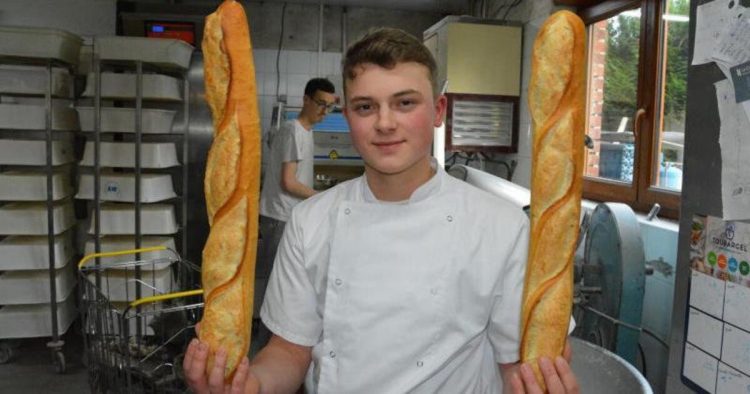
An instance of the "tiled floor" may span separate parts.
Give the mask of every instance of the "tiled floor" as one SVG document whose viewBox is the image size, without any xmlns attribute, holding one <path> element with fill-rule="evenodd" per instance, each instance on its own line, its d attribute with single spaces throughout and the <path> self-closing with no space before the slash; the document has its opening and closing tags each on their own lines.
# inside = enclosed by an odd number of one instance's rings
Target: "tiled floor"
<svg viewBox="0 0 750 394">
<path fill-rule="evenodd" d="M 87 380 L 87 371 L 81 360 L 83 353 L 82 341 L 79 332 L 72 328 L 61 338 L 66 342 L 63 351 L 66 363 L 66 373 L 58 374 L 52 360 L 51 352 L 46 345 L 50 338 L 23 339 L 16 350 L 15 355 L 7 364 L 0 364 L 0 393 L 14 394 L 39 393 L 51 394 L 64 393 L 85 393 L 90 392 Z"/>
</svg>

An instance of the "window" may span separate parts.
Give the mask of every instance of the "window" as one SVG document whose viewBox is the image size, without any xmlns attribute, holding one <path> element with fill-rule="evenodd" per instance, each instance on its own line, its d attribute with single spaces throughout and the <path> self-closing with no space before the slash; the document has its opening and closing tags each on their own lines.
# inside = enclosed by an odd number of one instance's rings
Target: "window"
<svg viewBox="0 0 750 394">
<path fill-rule="evenodd" d="M 688 28 L 689 0 L 617 0 L 610 1 L 582 10 L 580 14 L 587 25 L 588 47 L 587 131 L 594 143 L 594 148 L 587 150 L 585 167 L 584 197 L 604 201 L 620 201 L 630 204 L 635 210 L 648 211 L 656 202 L 662 206 L 662 214 L 676 218 L 678 213 L 682 174 L 688 57 Z"/>
</svg>

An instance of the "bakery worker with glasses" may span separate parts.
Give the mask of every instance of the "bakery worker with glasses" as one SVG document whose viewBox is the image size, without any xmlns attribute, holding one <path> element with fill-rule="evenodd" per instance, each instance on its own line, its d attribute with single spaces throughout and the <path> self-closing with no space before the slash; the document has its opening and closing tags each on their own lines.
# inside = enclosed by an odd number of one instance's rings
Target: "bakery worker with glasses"
<svg viewBox="0 0 750 394">
<path fill-rule="evenodd" d="M 315 78 L 308 81 L 305 87 L 302 107 L 296 119 L 286 120 L 272 137 L 261 192 L 260 203 L 259 236 L 260 240 L 256 268 L 256 283 L 266 283 L 271 271 L 281 237 L 292 210 L 298 203 L 315 194 L 314 186 L 313 151 L 314 147 L 312 130 L 314 125 L 322 121 L 327 113 L 333 109 L 337 100 L 333 83 L 326 78 Z M 270 339 L 270 332 L 256 319 L 253 324 L 257 329 L 253 338 L 253 350 L 262 347 Z M 258 311 L 263 302 L 264 286 L 260 286 L 255 291 L 255 312 L 252 316 L 259 316 Z"/>
<path fill-rule="evenodd" d="M 251 362 L 245 359 L 238 367 L 232 382 L 224 383 L 225 351 L 217 351 L 213 370 L 206 374 L 207 346 L 194 339 L 189 346 L 183 366 L 188 384 L 197 393 L 295 392 L 304 381 L 307 393 L 543 393 L 528 365 L 520 365 L 521 302 L 529 236 L 529 221 L 525 214 L 514 205 L 448 175 L 430 156 L 434 127 L 441 125 L 448 102 L 437 91 L 435 59 L 419 40 L 398 29 L 379 29 L 349 47 L 343 65 L 345 112 L 354 145 L 365 162 L 365 176 L 346 181 L 297 205 L 293 211 L 282 239 L 260 316 L 275 335 Z M 578 383 L 569 366 L 568 351 L 566 356 L 540 362 L 550 394 L 578 393 Z"/>
</svg>

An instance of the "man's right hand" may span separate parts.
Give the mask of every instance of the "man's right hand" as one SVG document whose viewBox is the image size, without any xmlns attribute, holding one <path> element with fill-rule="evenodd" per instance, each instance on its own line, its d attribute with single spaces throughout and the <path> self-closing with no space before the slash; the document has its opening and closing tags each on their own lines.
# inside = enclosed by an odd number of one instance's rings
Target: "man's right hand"
<svg viewBox="0 0 750 394">
<path fill-rule="evenodd" d="M 183 368 L 187 383 L 191 390 L 198 394 L 228 393 L 237 394 L 254 394 L 259 392 L 259 381 L 250 370 L 248 360 L 245 356 L 237 368 L 231 384 L 225 384 L 224 379 L 224 370 L 226 365 L 227 355 L 223 348 L 216 352 L 213 370 L 206 376 L 206 365 L 210 347 L 195 337 L 188 346 L 183 363 Z"/>
</svg>

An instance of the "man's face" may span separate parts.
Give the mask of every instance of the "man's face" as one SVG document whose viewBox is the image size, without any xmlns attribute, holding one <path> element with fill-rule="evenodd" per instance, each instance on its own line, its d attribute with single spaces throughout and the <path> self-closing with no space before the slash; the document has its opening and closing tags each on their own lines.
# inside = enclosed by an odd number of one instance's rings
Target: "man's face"
<svg viewBox="0 0 750 394">
<path fill-rule="evenodd" d="M 303 111 L 307 114 L 308 118 L 313 124 L 318 123 L 332 110 L 336 102 L 336 96 L 333 94 L 319 90 L 317 90 L 312 97 L 308 96 L 303 96 Z"/>
<path fill-rule="evenodd" d="M 446 99 L 442 96 L 434 101 L 428 68 L 416 62 L 399 63 L 391 70 L 369 63 L 357 66 L 355 78 L 346 81 L 346 103 L 344 111 L 348 121 L 354 145 L 363 158 L 367 167 L 383 175 L 398 174 L 425 167 L 429 160 L 434 128 L 441 124 L 446 105 Z"/>
</svg>

